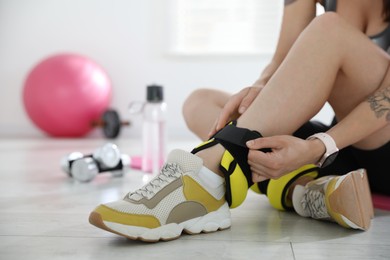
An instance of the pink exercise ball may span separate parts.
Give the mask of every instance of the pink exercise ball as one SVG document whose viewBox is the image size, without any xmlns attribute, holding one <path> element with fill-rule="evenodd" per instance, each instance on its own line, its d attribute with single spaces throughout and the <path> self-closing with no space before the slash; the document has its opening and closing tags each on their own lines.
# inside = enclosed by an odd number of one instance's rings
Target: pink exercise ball
<svg viewBox="0 0 390 260">
<path fill-rule="evenodd" d="M 59 54 L 47 58 L 35 66 L 28 75 L 24 85 L 23 96 L 24 105 L 28 115 L 35 125 L 48 134 L 57 137 L 80 137 L 85 135 L 92 130 L 92 122 L 98 120 L 104 112 L 109 106 L 112 93 L 112 89 L 110 80 L 103 68 L 88 58 L 79 55 L 71 54 Z"/>
</svg>

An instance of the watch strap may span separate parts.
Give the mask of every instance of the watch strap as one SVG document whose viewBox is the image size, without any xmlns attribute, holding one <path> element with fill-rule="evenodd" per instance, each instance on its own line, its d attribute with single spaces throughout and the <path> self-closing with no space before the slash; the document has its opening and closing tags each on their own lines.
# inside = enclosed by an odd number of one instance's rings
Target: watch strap
<svg viewBox="0 0 390 260">
<path fill-rule="evenodd" d="M 325 133 L 317 133 L 313 135 L 312 135 L 307 138 L 307 140 L 318 139 L 324 143 L 326 149 L 325 152 L 317 163 L 318 168 L 319 167 L 323 167 L 330 163 L 326 163 L 328 157 L 338 152 L 339 151 L 334 140 L 329 134 Z"/>
</svg>

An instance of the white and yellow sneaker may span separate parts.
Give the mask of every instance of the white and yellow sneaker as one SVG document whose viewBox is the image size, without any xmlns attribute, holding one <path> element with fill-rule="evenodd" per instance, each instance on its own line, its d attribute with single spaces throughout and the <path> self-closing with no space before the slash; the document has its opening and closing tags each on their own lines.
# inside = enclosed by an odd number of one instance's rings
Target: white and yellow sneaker
<svg viewBox="0 0 390 260">
<path fill-rule="evenodd" d="M 363 230 L 367 230 L 370 226 L 371 220 L 374 216 L 374 213 L 370 189 L 368 183 L 367 175 L 365 169 L 360 169 L 341 176 L 327 176 L 311 181 L 304 187 L 300 185 L 296 186 L 293 193 L 293 205 L 296 212 L 300 215 L 306 217 L 311 217 L 315 219 L 335 221 L 343 227 Z"/>
<path fill-rule="evenodd" d="M 166 163 L 161 170 L 160 174 L 143 187 L 126 195 L 122 200 L 100 205 L 90 214 L 89 222 L 97 227 L 126 237 L 133 240 L 140 240 L 148 242 L 156 242 L 160 240 L 171 240 L 179 237 L 183 231 L 189 234 L 198 234 L 202 232 L 211 232 L 226 229 L 231 226 L 231 217 L 229 207 L 225 199 L 224 179 L 204 167 L 202 159 L 190 153 L 179 150 L 174 150 L 169 155 Z"/>
</svg>

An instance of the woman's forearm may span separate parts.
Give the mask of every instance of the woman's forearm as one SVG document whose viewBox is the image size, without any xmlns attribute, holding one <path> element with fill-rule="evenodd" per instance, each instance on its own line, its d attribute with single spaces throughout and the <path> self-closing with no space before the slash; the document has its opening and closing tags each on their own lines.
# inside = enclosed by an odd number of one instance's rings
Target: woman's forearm
<svg viewBox="0 0 390 260">
<path fill-rule="evenodd" d="M 274 54 L 270 63 L 266 66 L 258 80 L 252 85 L 256 86 L 257 85 L 264 86 L 272 76 L 278 68 L 283 61 L 292 46 L 301 33 L 306 27 L 314 18 L 316 13 L 316 5 L 314 0 L 310 0 L 300 1 L 285 1 L 285 7 L 283 11 L 283 16 L 280 34 L 277 46 Z"/>
<path fill-rule="evenodd" d="M 344 118 L 335 126 L 326 133 L 330 134 L 333 137 L 339 149 L 341 149 L 347 146 L 352 145 L 358 142 L 390 124 L 390 85 L 375 92 L 364 101 L 357 106 L 349 115 Z"/>
</svg>

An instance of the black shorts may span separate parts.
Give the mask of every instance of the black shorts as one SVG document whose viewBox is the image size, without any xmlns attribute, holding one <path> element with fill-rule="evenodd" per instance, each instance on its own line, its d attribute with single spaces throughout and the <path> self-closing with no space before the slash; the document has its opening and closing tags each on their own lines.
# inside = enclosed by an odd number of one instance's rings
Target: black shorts
<svg viewBox="0 0 390 260">
<path fill-rule="evenodd" d="M 372 192 L 390 195 L 390 141 L 388 143 L 379 148 L 372 150 L 363 150 L 350 146 L 340 150 L 338 155 L 333 163 L 319 171 L 320 176 L 331 175 L 342 175 L 354 170 L 361 168 L 366 168 L 371 190 Z M 294 133 L 294 136 L 304 139 L 316 133 L 328 131 L 336 123 L 335 119 L 330 126 L 324 124 L 317 121 L 310 121 L 305 124 Z"/>
</svg>

